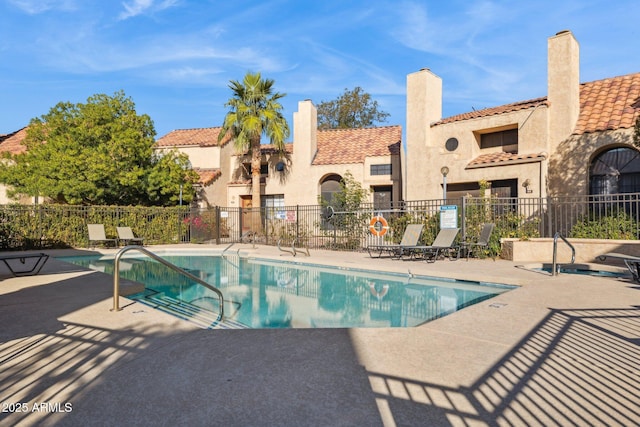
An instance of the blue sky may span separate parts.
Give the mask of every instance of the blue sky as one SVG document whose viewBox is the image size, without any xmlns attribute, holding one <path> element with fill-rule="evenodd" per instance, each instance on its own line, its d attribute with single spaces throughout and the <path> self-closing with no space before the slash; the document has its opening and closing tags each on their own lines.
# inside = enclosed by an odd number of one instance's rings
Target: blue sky
<svg viewBox="0 0 640 427">
<path fill-rule="evenodd" d="M 337 98 L 347 88 L 363 87 L 391 115 L 385 125 L 405 125 L 406 75 L 427 67 L 443 79 L 443 116 L 451 115 L 546 95 L 547 38 L 564 29 L 572 30 L 581 47 L 581 82 L 640 72 L 640 1 L 500 1 L 324 0 L 206 1 L 184 0 L 0 0 L 0 133 L 10 133 L 28 124 L 31 118 L 44 115 L 59 101 L 85 102 L 90 95 L 101 93 L 112 95 L 120 89 L 135 102 L 138 114 L 148 114 L 153 120 L 159 137 L 174 129 L 220 126 L 226 112 L 224 104 L 230 96 L 229 80 L 240 80 L 248 70 L 275 80 L 275 90 L 286 94 L 283 112 L 290 124 L 299 100 L 311 99 L 315 104 Z"/>
</svg>

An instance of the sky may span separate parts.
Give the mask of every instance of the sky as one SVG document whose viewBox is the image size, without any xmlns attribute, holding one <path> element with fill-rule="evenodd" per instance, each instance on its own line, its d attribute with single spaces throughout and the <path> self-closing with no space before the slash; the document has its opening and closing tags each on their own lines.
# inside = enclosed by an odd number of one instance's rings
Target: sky
<svg viewBox="0 0 640 427">
<path fill-rule="evenodd" d="M 121 90 L 134 101 L 137 113 L 151 116 L 158 138 L 173 130 L 220 126 L 226 113 L 225 103 L 232 95 L 228 82 L 240 79 L 250 70 L 275 81 L 274 90 L 287 95 L 282 99 L 284 116 L 291 125 L 299 101 L 310 99 L 316 104 L 337 99 L 347 89 L 362 88 L 390 117 L 382 125 L 400 125 L 405 128 L 407 75 L 426 67 L 443 79 L 443 117 L 546 95 L 547 39 L 562 30 L 571 30 L 580 44 L 580 82 L 586 82 L 640 72 L 640 4 L 639 0 L 603 1 L 597 0 L 481 1 L 466 0 L 430 1 L 404 0 L 262 0 L 209 0 L 0 0 L 0 134 L 13 132 L 27 125 L 31 119 L 45 114 L 59 102 L 84 103 L 94 94 L 112 95 Z"/>
</svg>

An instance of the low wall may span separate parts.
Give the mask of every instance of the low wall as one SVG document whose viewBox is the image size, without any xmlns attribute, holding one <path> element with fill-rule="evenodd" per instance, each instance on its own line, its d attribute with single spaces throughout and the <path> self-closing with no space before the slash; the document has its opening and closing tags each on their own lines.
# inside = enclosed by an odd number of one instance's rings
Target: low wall
<svg viewBox="0 0 640 427">
<path fill-rule="evenodd" d="M 501 258 L 518 262 L 551 262 L 553 257 L 553 238 L 535 238 L 527 240 L 521 240 L 514 238 L 501 239 Z M 640 256 L 640 240 L 616 240 L 594 239 L 566 239 L 575 247 L 576 253 L 576 262 L 585 263 L 598 262 L 597 257 L 608 252 L 617 252 L 636 256 Z M 557 262 L 568 262 L 571 258 L 571 250 L 568 246 L 562 239 L 558 239 L 557 252 Z"/>
</svg>

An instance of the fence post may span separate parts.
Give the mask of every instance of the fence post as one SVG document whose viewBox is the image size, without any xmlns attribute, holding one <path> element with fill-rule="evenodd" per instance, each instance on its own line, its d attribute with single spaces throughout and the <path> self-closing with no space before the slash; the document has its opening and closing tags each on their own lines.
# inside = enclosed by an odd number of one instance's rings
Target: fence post
<svg viewBox="0 0 640 427">
<path fill-rule="evenodd" d="M 299 238 L 299 224 L 300 226 L 299 217 L 299 205 L 296 205 L 296 240 L 300 239 Z"/>
<path fill-rule="evenodd" d="M 220 231 L 221 225 L 220 208 L 219 206 L 215 206 L 216 227 L 216 245 L 220 245 L 220 235 L 221 235 Z"/>
<path fill-rule="evenodd" d="M 467 196 L 463 195 L 462 199 L 461 208 L 461 223 L 462 241 L 464 242 L 466 239 L 466 204 Z"/>
<path fill-rule="evenodd" d="M 237 240 L 238 242 L 242 238 L 243 230 L 243 208 L 241 205 L 238 210 L 238 216 L 239 232 Z"/>
</svg>

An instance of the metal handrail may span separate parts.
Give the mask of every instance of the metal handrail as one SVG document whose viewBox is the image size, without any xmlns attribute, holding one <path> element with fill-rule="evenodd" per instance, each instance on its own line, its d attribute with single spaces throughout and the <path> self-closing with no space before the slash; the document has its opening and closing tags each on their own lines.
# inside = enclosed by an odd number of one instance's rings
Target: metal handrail
<svg viewBox="0 0 640 427">
<path fill-rule="evenodd" d="M 552 273 L 553 277 L 558 275 L 557 256 L 557 246 L 558 238 L 561 238 L 570 248 L 572 252 L 571 263 L 573 264 L 575 261 L 575 254 L 576 252 L 574 246 L 564 237 L 557 231 L 554 236 L 553 245 Z"/>
<path fill-rule="evenodd" d="M 218 318 L 218 322 L 224 318 L 224 300 L 222 292 L 215 287 L 192 274 L 186 271 L 153 253 L 139 246 L 126 246 L 115 255 L 114 262 L 114 282 L 113 307 L 110 311 L 120 311 L 119 302 L 119 286 L 120 288 L 119 267 L 120 259 L 124 253 L 132 250 L 136 250 L 146 255 L 173 270 L 202 285 L 211 290 L 218 295 L 220 307 L 220 312 Z"/>
</svg>

